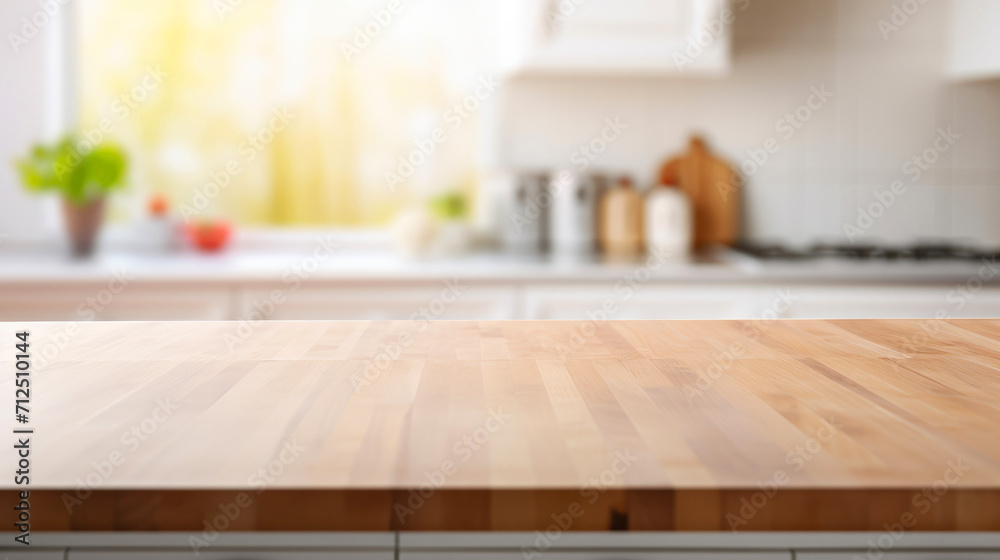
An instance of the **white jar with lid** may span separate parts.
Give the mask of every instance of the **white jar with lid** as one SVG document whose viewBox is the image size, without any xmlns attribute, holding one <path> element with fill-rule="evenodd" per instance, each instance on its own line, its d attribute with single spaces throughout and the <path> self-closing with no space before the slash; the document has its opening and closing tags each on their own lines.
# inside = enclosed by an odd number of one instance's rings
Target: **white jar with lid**
<svg viewBox="0 0 1000 560">
<path fill-rule="evenodd" d="M 652 188 L 646 196 L 645 205 L 645 240 L 649 252 L 658 255 L 662 255 L 668 258 L 684 259 L 690 254 L 692 239 L 692 211 L 690 202 L 687 196 L 681 189 L 667 185 L 660 185 Z"/>
</svg>

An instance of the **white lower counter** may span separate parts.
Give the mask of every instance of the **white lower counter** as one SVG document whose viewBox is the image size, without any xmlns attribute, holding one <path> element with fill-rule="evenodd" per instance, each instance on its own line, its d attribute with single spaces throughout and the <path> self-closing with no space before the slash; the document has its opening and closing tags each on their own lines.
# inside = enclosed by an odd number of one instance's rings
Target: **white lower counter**
<svg viewBox="0 0 1000 560">
<path fill-rule="evenodd" d="M 0 321 L 279 320 L 385 320 L 389 319 L 502 320 L 649 320 L 716 319 L 769 320 L 781 318 L 811 319 L 946 318 L 1000 318 L 1000 285 L 987 285 L 971 291 L 952 284 L 929 285 L 788 283 L 674 283 L 652 282 L 636 287 L 596 282 L 538 283 L 402 280 L 390 283 L 314 282 L 293 287 L 279 283 L 179 284 L 136 282 L 123 286 L 86 282 L 0 284 Z"/>
<path fill-rule="evenodd" d="M 1000 264 L 989 262 L 903 262 L 813 261 L 798 263 L 761 262 L 727 253 L 709 262 L 665 263 L 613 263 L 516 260 L 508 256 L 479 255 L 452 261 L 409 261 L 379 254 L 343 255 L 319 261 L 308 255 L 231 253 L 211 257 L 195 255 L 136 257 L 112 254 L 76 264 L 59 257 L 0 255 L 0 321 L 177 320 L 349 320 L 353 319 L 580 320 L 597 318 L 649 320 L 686 319 L 861 318 L 1000 318 Z"/>
<path fill-rule="evenodd" d="M 0 552 L 8 560 L 304 560 L 519 560 L 541 558 L 564 560 L 854 560 L 859 557 L 892 560 L 1000 560 L 1000 533 L 857 533 L 841 532 L 799 533 L 795 532 L 749 533 L 566 532 L 556 535 L 516 532 L 468 533 L 232 533 L 222 533 L 211 545 L 195 551 L 191 545 L 191 535 L 183 533 L 33 533 L 31 550 L 11 547 L 12 538 L 4 540 Z"/>
</svg>

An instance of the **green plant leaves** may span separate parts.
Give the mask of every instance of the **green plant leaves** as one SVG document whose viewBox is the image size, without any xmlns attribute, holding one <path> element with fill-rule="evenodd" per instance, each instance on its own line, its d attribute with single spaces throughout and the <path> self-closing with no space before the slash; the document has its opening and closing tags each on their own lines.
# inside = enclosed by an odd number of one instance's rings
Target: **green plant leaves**
<svg viewBox="0 0 1000 560">
<path fill-rule="evenodd" d="M 429 204 L 431 212 L 439 218 L 446 220 L 456 220 L 465 218 L 467 213 L 467 207 L 465 198 L 461 192 L 449 192 L 430 199 Z"/>
<path fill-rule="evenodd" d="M 26 188 L 31 191 L 58 191 L 71 202 L 78 205 L 102 196 L 111 191 L 123 187 L 128 158 L 118 145 L 106 142 L 94 147 L 71 134 L 52 144 L 35 144 L 29 151 L 28 155 L 16 161 L 15 165 Z"/>
</svg>

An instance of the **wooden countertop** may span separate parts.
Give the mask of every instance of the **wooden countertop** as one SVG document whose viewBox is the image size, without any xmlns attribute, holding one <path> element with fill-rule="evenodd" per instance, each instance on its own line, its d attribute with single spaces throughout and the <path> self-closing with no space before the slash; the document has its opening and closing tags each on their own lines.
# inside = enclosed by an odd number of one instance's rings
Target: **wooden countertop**
<svg viewBox="0 0 1000 560">
<path fill-rule="evenodd" d="M 32 332 L 32 491 L 34 530 L 199 530 L 230 501 L 244 511 L 229 529 L 297 530 L 542 529 L 571 512 L 570 529 L 741 530 L 877 530 L 912 515 L 914 530 L 1000 530 L 1000 320 L 568 322 L 429 322 L 419 320 L 376 322 L 160 323 L 33 323 L 0 325 L 4 368 L 10 372 L 16 329 Z M 14 482 L 7 476 L 0 487 L 0 508 L 12 505 Z M 13 395 L 13 375 L 6 375 L 2 394 Z"/>
</svg>

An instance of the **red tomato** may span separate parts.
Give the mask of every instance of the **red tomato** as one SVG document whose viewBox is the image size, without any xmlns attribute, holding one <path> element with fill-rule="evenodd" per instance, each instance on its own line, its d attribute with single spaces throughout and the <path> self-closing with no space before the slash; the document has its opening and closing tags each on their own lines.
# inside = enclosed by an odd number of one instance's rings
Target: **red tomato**
<svg viewBox="0 0 1000 560">
<path fill-rule="evenodd" d="M 222 249 L 227 243 L 231 236 L 232 230 L 231 225 L 227 222 L 221 221 L 208 222 L 206 221 L 189 224 L 186 229 L 189 237 L 194 245 L 199 249 L 203 251 L 212 252 Z"/>
</svg>

